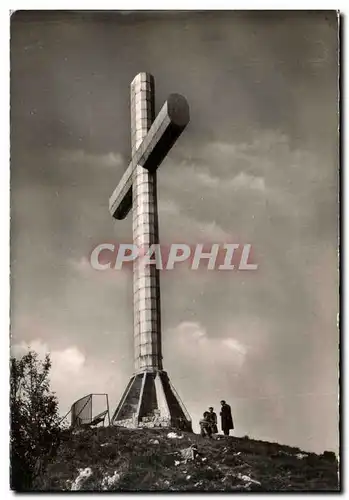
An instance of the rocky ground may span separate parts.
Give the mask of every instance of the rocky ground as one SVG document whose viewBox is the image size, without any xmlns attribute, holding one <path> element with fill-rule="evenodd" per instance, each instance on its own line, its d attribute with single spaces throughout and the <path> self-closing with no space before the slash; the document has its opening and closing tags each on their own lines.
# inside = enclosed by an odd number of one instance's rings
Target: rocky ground
<svg viewBox="0 0 349 500">
<path fill-rule="evenodd" d="M 117 427 L 100 428 L 70 431 L 64 431 L 57 455 L 48 465 L 43 473 L 36 479 L 35 490 L 57 491 L 68 490 L 160 491 L 338 491 L 338 465 L 335 455 L 329 451 L 319 455 L 303 452 L 297 448 L 245 438 L 226 437 L 218 435 L 210 439 L 193 434 L 164 429 L 131 430 Z"/>
</svg>

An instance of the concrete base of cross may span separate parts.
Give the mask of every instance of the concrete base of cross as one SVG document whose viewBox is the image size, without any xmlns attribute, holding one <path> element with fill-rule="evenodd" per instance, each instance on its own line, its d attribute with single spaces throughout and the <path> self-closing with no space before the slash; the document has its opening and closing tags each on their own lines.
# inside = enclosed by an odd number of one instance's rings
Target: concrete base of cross
<svg viewBox="0 0 349 500">
<path fill-rule="evenodd" d="M 171 427 L 192 432 L 191 420 L 189 415 L 183 404 L 171 383 L 167 374 L 165 371 L 152 370 L 137 373 L 132 376 L 116 410 L 112 419 L 112 424 L 130 428 L 150 427 L 155 428 L 167 428 Z"/>
</svg>

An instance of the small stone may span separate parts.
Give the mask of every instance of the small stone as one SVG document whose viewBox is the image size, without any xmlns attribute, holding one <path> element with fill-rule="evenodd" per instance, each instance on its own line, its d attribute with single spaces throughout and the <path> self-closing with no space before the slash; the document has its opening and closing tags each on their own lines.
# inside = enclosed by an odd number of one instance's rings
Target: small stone
<svg viewBox="0 0 349 500">
<path fill-rule="evenodd" d="M 120 474 L 116 471 L 114 471 L 114 474 L 110 476 L 108 476 L 108 475 L 103 478 L 102 484 L 102 488 L 103 490 L 107 490 L 111 487 L 115 485 L 120 479 Z"/>
<path fill-rule="evenodd" d="M 167 437 L 173 439 L 177 438 L 178 439 L 182 439 L 183 437 L 183 435 L 179 435 L 174 432 L 171 432 L 167 434 Z"/>
<path fill-rule="evenodd" d="M 85 481 L 92 475 L 92 469 L 88 467 L 84 469 L 78 469 L 79 473 L 77 477 L 73 482 L 71 486 L 71 491 L 76 491 L 80 490 Z"/>
<path fill-rule="evenodd" d="M 237 476 L 237 477 L 245 482 L 245 486 L 249 486 L 252 484 L 260 485 L 262 484 L 258 481 L 251 478 L 250 476 L 239 473 Z"/>
</svg>

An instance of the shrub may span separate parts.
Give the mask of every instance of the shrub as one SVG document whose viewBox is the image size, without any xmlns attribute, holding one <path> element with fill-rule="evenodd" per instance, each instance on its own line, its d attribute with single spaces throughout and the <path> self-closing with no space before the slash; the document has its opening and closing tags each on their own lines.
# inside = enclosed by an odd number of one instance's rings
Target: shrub
<svg viewBox="0 0 349 500">
<path fill-rule="evenodd" d="M 49 374 L 51 366 L 51 362 L 48 354 L 43 362 L 39 361 L 37 354 L 31 350 L 20 359 L 11 358 L 10 373 L 10 400 L 11 422 L 11 436 L 10 440 L 11 448 L 10 454 L 11 458 L 11 488 L 18 491 L 26 491 L 30 490 L 34 479 L 44 468 L 46 460 L 54 454 L 59 442 L 60 431 L 59 427 L 58 404 L 56 397 L 50 390 L 49 381 Z"/>
</svg>

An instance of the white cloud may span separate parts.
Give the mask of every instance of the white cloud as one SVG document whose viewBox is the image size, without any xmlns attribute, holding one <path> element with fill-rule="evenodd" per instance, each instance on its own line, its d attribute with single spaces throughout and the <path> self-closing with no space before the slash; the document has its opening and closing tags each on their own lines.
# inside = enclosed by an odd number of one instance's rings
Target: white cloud
<svg viewBox="0 0 349 500">
<path fill-rule="evenodd" d="M 79 259 L 71 259 L 70 258 L 69 263 L 72 268 L 80 273 L 87 273 L 93 270 L 88 258 L 84 256 Z"/>
<path fill-rule="evenodd" d="M 95 168 L 104 167 L 120 167 L 125 164 L 124 160 L 121 154 L 113 152 L 98 155 L 90 153 L 81 149 L 82 150 L 77 150 L 65 151 L 61 153 L 61 159 L 66 162 L 69 162 L 81 164 L 87 164 L 97 167 Z"/>
<path fill-rule="evenodd" d="M 124 266 L 122 269 L 115 269 L 114 270 L 112 256 L 110 262 L 110 268 L 103 270 L 94 269 L 89 259 L 85 255 L 79 259 L 69 259 L 69 264 L 72 270 L 79 274 L 82 277 L 88 279 L 93 286 L 95 286 L 96 282 L 116 288 L 123 289 L 130 278 L 132 271 L 132 263 L 129 263 L 129 267 Z"/>
<path fill-rule="evenodd" d="M 75 345 L 70 345 L 61 349 L 52 349 L 49 344 L 39 339 L 35 339 L 27 343 L 23 341 L 12 346 L 11 350 L 12 356 L 21 357 L 29 350 L 33 350 L 38 354 L 40 359 L 43 359 L 46 354 L 50 354 L 52 365 L 50 373 L 50 382 L 51 388 L 57 395 L 62 416 L 67 412 L 73 402 L 81 397 L 91 393 L 103 393 L 116 394 L 122 391 L 124 382 L 113 360 L 108 362 L 104 359 L 100 362 L 87 358 L 85 354 Z"/>
<path fill-rule="evenodd" d="M 208 187 L 213 188 L 219 188 L 220 190 L 245 189 L 264 191 L 266 186 L 265 185 L 265 181 L 263 177 L 255 176 L 246 173 L 242 171 L 237 175 L 233 177 L 229 178 L 220 178 L 212 175 L 206 171 L 202 171 L 197 174 L 197 180 L 202 184 Z"/>
<path fill-rule="evenodd" d="M 209 337 L 206 330 L 200 323 L 196 322 L 184 321 L 171 330 L 167 335 L 167 339 L 172 339 L 171 348 L 180 351 L 179 355 L 182 360 L 184 357 L 192 363 L 193 359 L 197 368 L 198 364 L 203 368 L 209 370 L 214 368 L 210 366 L 219 360 L 220 365 L 225 365 L 232 369 L 233 372 L 238 372 L 244 363 L 247 353 L 247 347 L 234 337 Z"/>
<path fill-rule="evenodd" d="M 61 374 L 70 373 L 70 374 L 77 373 L 82 369 L 85 363 L 85 355 L 75 346 L 69 346 L 68 348 L 61 350 L 53 350 L 51 353 L 47 344 L 41 341 L 36 339 L 27 344 L 23 342 L 14 345 L 12 349 L 14 356 L 20 356 L 29 350 L 34 350 L 42 360 L 44 358 L 45 354 L 50 352 L 51 360 L 54 366 L 52 372 L 55 378 Z"/>
<path fill-rule="evenodd" d="M 180 239 L 182 243 L 199 242 L 226 242 L 229 238 L 229 234 L 214 220 L 209 221 L 197 219 L 183 212 L 175 201 L 166 199 L 159 202 L 160 226 L 161 241 L 171 241 Z"/>
<path fill-rule="evenodd" d="M 206 171 L 199 171 L 197 175 L 197 180 L 198 178 L 199 182 L 209 187 L 213 188 L 219 186 L 220 183 L 223 184 L 223 181 L 217 177 L 215 177 L 211 175 Z"/>
<path fill-rule="evenodd" d="M 175 201 L 168 199 L 160 199 L 158 205 L 158 209 L 161 214 L 164 213 L 171 215 L 175 215 L 179 214 L 180 210 L 179 206 L 178 205 Z"/>
<path fill-rule="evenodd" d="M 40 359 L 44 358 L 46 354 L 50 354 L 52 365 L 50 376 L 52 390 L 56 392 L 59 396 L 64 394 L 70 388 L 79 381 L 79 377 L 86 376 L 86 359 L 84 354 L 79 350 L 77 346 L 72 345 L 60 350 L 51 350 L 48 344 L 39 339 L 35 339 L 27 343 L 23 342 L 13 345 L 12 350 L 12 354 L 17 357 L 23 356 L 27 351 L 32 350 L 38 354 Z M 71 377 L 75 377 L 72 381 Z"/>
<path fill-rule="evenodd" d="M 247 174 L 241 171 L 237 176 L 230 180 L 228 182 L 229 187 L 249 189 L 263 191 L 265 190 L 265 182 L 264 178 L 251 175 Z"/>
<path fill-rule="evenodd" d="M 246 356 L 247 352 L 247 348 L 242 343 L 237 340 L 233 338 L 227 338 L 222 341 L 223 345 L 227 346 L 230 349 L 242 355 L 242 356 Z"/>
<path fill-rule="evenodd" d="M 199 432 L 198 423 L 204 409 L 211 405 L 216 406 L 223 397 L 228 399 L 231 392 L 231 386 L 235 384 L 244 367 L 248 354 L 248 347 L 239 340 L 233 336 L 217 337 L 210 337 L 206 329 L 201 323 L 193 321 L 183 321 L 165 333 L 164 353 L 165 363 L 171 379 L 185 403 L 191 415 L 195 432 Z"/>
</svg>

